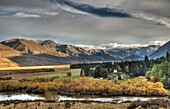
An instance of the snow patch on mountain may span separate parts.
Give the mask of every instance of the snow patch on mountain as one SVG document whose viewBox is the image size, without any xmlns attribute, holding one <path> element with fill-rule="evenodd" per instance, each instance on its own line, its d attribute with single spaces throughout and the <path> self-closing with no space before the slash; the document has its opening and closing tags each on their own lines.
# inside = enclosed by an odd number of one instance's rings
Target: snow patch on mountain
<svg viewBox="0 0 170 109">
<path fill-rule="evenodd" d="M 134 48 L 143 47 L 147 47 L 151 45 L 154 45 L 161 46 L 167 42 L 168 41 L 159 40 L 156 40 L 152 41 L 147 42 L 149 43 L 143 44 L 126 44 L 112 43 L 103 44 L 96 46 L 98 45 L 86 45 L 78 44 L 74 46 L 81 47 L 87 50 L 94 49 L 106 49 L 121 48 Z"/>
</svg>

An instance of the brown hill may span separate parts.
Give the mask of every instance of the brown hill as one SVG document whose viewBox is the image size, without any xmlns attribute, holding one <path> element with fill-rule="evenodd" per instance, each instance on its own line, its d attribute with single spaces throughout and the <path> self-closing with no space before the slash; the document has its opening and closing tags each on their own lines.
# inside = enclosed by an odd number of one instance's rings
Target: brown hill
<svg viewBox="0 0 170 109">
<path fill-rule="evenodd" d="M 90 55 L 91 53 L 80 47 L 78 47 L 71 45 L 58 44 L 51 40 L 47 40 L 43 42 L 42 42 L 41 46 L 42 45 L 46 47 L 50 48 L 57 51 L 67 54 L 70 56 L 74 56 L 85 55 Z"/>
<path fill-rule="evenodd" d="M 14 49 L 23 52 L 21 53 L 32 54 L 49 54 L 61 57 L 65 57 L 68 55 L 60 52 L 56 52 L 58 51 L 51 49 L 51 48 L 40 45 L 37 41 L 22 39 L 12 39 L 10 40 L 9 40 L 1 42 L 1 43 L 10 47 Z"/>
<path fill-rule="evenodd" d="M 82 62 L 97 61 L 112 61 L 123 59 L 119 56 L 110 54 L 110 53 L 103 50 L 90 50 L 88 51 L 80 47 L 78 47 L 71 45 L 58 44 L 53 41 L 49 40 L 45 40 L 47 41 L 42 42 L 42 45 L 46 47 L 48 47 L 61 52 L 69 55 L 71 63 L 72 62 Z"/>
<path fill-rule="evenodd" d="M 18 66 L 18 64 L 14 62 L 9 59 L 10 57 L 22 55 L 21 54 L 20 52 L 9 47 L 2 44 L 0 44 L 0 67 L 13 67 Z"/>
<path fill-rule="evenodd" d="M 16 56 L 22 54 L 20 52 L 9 47 L 2 44 L 0 44 L 0 57 L 5 57 Z"/>
<path fill-rule="evenodd" d="M 77 63 L 97 61 L 110 61 L 121 60 L 121 57 L 117 56 L 118 55 L 113 55 L 108 52 L 102 51 L 104 50 L 92 51 L 88 51 L 80 47 L 78 47 L 71 45 L 58 44 L 53 41 L 49 40 L 43 41 L 37 41 L 22 39 L 10 39 L 12 40 L 8 40 L 1 42 L 0 47 L 0 56 L 2 57 L 0 63 L 0 67 L 19 66 L 26 66 L 45 65 L 51 65 L 64 64 Z M 2 63 L 7 63 L 5 64 Z"/>
</svg>

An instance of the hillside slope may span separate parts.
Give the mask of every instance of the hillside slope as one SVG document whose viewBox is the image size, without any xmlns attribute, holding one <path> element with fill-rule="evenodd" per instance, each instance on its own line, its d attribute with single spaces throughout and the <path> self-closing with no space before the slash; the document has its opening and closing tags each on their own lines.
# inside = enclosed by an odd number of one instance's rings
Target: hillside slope
<svg viewBox="0 0 170 109">
<path fill-rule="evenodd" d="M 10 58 L 14 56 L 18 56 L 22 54 L 20 52 L 9 47 L 2 44 L 0 44 L 0 67 L 13 67 L 20 66 L 18 64 L 9 59 Z"/>
<path fill-rule="evenodd" d="M 1 43 L 14 49 L 23 52 L 21 53 L 32 54 L 49 54 L 62 57 L 66 57 L 68 55 L 63 53 L 62 53 L 47 47 L 40 45 L 37 41 L 22 39 L 13 39 L 9 40 L 1 42 Z"/>
<path fill-rule="evenodd" d="M 151 45 L 147 47 L 143 47 L 131 48 L 122 48 L 118 49 L 120 48 L 114 49 L 110 49 L 107 51 L 111 54 L 120 56 L 125 58 L 126 57 L 133 55 L 137 55 L 141 57 L 144 57 L 145 55 L 149 55 L 156 51 L 156 49 L 157 51 L 160 46 L 156 45 Z"/>
<path fill-rule="evenodd" d="M 149 54 L 149 58 L 155 58 L 153 59 L 158 58 L 164 56 L 166 56 L 166 53 L 169 52 L 170 54 L 170 41 L 167 42 L 167 43 L 160 47 L 160 48 L 150 55 Z"/>
<path fill-rule="evenodd" d="M 6 63 L 13 63 L 14 66 L 28 66 L 47 65 L 52 65 L 78 63 L 90 62 L 95 61 L 115 61 L 123 59 L 119 56 L 110 54 L 110 53 L 103 50 L 96 51 L 96 50 L 92 52 L 93 51 L 88 51 L 80 47 L 75 47 L 77 46 L 71 45 L 59 44 L 51 40 L 42 41 L 38 41 L 23 39 L 10 39 L 12 40 L 8 40 L 1 42 L 0 50 L 1 48 L 0 55 L 2 58 L 3 56 L 3 61 L 2 59 L 0 68 L 2 66 L 4 67 L 5 66 L 9 67 L 10 65 L 7 66 L 6 64 L 3 66 L 3 62 L 4 64 L 6 60 Z"/>
</svg>

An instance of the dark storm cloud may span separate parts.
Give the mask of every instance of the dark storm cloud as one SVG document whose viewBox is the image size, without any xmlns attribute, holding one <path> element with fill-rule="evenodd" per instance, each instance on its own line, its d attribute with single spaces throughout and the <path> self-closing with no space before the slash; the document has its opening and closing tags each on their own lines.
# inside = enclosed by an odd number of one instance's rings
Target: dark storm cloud
<svg viewBox="0 0 170 109">
<path fill-rule="evenodd" d="M 0 0 L 0 40 L 3 40 L 16 37 L 36 39 L 52 39 L 58 42 L 66 43 L 83 44 L 91 44 L 93 45 L 111 42 L 126 43 L 126 44 L 133 43 L 144 43 L 149 41 L 147 40 L 157 40 L 155 39 L 164 40 L 168 40 L 170 35 L 170 28 L 168 28 L 170 23 L 169 18 L 170 14 L 168 6 L 170 2 L 169 0 L 161 0 L 163 1 L 155 0 L 92 0 L 65 0 L 65 2 L 62 0 L 55 2 L 52 0 Z"/>
<path fill-rule="evenodd" d="M 21 7 L 30 8 L 32 7 L 33 8 L 37 7 L 42 8 L 47 6 L 49 4 L 45 4 L 48 2 L 45 2 L 49 0 L 0 0 L 0 6 L 2 6 L 7 7 L 5 6 L 10 7 L 19 7 L 17 6 Z"/>
<path fill-rule="evenodd" d="M 125 13 L 113 8 L 102 7 L 102 8 L 97 7 L 87 4 L 79 4 L 74 2 L 62 0 L 49 0 L 53 3 L 54 3 L 56 2 L 63 5 L 67 5 L 79 10 L 85 12 L 99 16 L 104 17 L 118 17 L 122 18 L 129 17 L 133 17 L 129 14 Z"/>
</svg>

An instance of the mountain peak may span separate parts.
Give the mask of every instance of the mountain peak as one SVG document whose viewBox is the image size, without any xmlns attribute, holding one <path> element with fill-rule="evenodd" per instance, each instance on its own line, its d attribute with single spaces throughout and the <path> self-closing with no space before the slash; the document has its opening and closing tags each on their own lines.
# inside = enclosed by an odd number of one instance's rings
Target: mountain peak
<svg viewBox="0 0 170 109">
<path fill-rule="evenodd" d="M 51 40 L 46 40 L 42 42 L 41 45 L 48 47 L 55 48 L 56 48 L 56 44 L 57 45 L 55 41 Z"/>
</svg>

